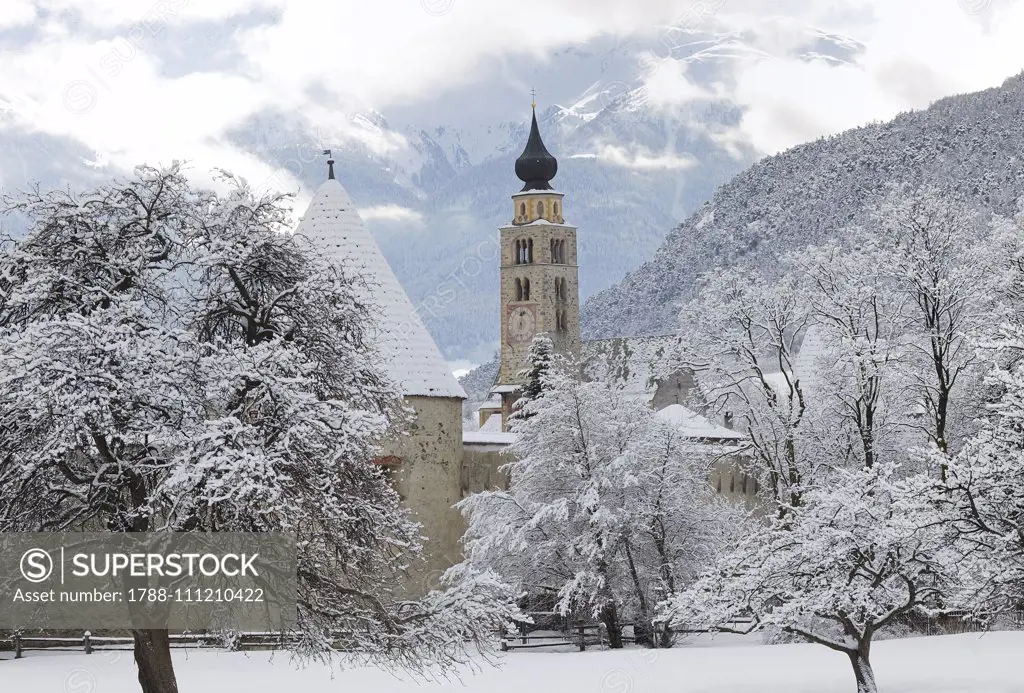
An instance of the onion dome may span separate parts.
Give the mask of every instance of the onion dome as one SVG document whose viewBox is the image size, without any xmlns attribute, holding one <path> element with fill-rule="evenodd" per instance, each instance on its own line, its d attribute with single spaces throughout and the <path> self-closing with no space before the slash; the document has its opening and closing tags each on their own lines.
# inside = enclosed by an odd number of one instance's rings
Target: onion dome
<svg viewBox="0 0 1024 693">
<path fill-rule="evenodd" d="M 547 150 L 540 136 L 535 110 L 534 110 L 529 138 L 525 149 L 516 161 L 515 170 L 517 177 L 525 183 L 524 187 L 521 192 L 533 190 L 552 190 L 550 183 L 557 173 L 557 160 Z"/>
</svg>

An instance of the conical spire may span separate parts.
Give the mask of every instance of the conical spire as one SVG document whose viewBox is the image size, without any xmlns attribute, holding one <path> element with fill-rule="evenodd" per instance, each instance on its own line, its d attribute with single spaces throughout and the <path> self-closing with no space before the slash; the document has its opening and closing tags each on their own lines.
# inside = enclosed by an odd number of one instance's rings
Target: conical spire
<svg viewBox="0 0 1024 693">
<path fill-rule="evenodd" d="M 526 146 L 523 152 L 516 162 L 515 169 L 517 177 L 525 183 L 522 193 L 531 190 L 552 190 L 550 183 L 557 173 L 557 160 L 547 150 L 540 135 L 534 106 L 530 135 Z"/>
<path fill-rule="evenodd" d="M 368 339 L 377 344 L 383 367 L 407 396 L 444 397 L 465 399 L 465 392 L 453 375 L 426 327 L 359 215 L 351 199 L 339 180 L 327 179 L 316 191 L 298 228 L 298 233 L 313 240 L 326 255 L 343 264 L 346 271 L 361 278 L 360 297 L 370 308 L 372 324 Z"/>
</svg>

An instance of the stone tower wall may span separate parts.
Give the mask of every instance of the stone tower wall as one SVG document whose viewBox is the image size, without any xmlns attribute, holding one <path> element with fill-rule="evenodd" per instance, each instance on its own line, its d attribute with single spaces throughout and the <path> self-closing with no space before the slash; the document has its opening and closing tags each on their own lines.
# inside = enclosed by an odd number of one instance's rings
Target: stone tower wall
<svg viewBox="0 0 1024 693">
<path fill-rule="evenodd" d="M 461 560 L 461 538 L 465 530 L 465 524 L 459 512 L 451 507 L 462 498 L 462 400 L 455 398 L 409 396 L 404 400 L 416 413 L 407 430 L 408 435 L 397 437 L 387 451 L 401 460 L 390 471 L 393 485 L 411 512 L 413 519 L 422 524 L 421 534 L 426 538 L 424 545 L 425 560 L 411 567 L 406 592 L 411 597 L 418 596 L 436 585 L 444 570 Z"/>
</svg>

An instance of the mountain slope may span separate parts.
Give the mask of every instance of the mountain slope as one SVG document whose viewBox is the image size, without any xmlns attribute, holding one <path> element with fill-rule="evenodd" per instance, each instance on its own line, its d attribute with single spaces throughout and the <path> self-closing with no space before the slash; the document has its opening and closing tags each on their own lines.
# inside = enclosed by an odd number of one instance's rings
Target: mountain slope
<svg viewBox="0 0 1024 693">
<path fill-rule="evenodd" d="M 885 124 L 873 124 L 809 143 L 760 161 L 719 188 L 712 199 L 670 233 L 652 259 L 617 284 L 592 296 L 583 306 L 581 318 L 586 338 L 662 333 L 675 327 L 679 303 L 692 296 L 698 274 L 710 268 L 745 262 L 767 267 L 782 253 L 838 235 L 846 227 L 864 221 L 890 182 L 933 185 L 999 214 L 1011 214 L 1024 190 L 1024 73 L 993 89 L 942 99 L 923 111 L 906 113 Z"/>
</svg>

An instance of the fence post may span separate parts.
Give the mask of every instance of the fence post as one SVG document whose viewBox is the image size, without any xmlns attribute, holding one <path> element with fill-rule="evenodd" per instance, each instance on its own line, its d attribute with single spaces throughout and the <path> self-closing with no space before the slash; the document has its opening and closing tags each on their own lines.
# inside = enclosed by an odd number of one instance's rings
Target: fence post
<svg viewBox="0 0 1024 693">
<path fill-rule="evenodd" d="M 21 637 L 19 634 L 14 634 L 12 639 L 15 652 L 15 659 L 20 659 L 23 655 Z"/>
<path fill-rule="evenodd" d="M 519 627 L 521 638 L 522 645 L 526 645 L 528 641 L 527 638 L 527 632 L 526 627 L 527 627 L 525 622 L 520 622 Z"/>
<path fill-rule="evenodd" d="M 582 623 L 579 626 L 579 651 L 581 652 L 585 651 L 586 647 L 585 638 L 585 627 Z"/>
<path fill-rule="evenodd" d="M 93 651 L 91 640 L 91 631 L 85 631 L 83 637 L 83 642 L 84 646 L 85 654 L 90 655 Z"/>
</svg>

